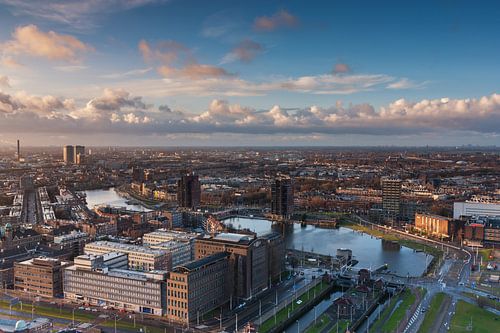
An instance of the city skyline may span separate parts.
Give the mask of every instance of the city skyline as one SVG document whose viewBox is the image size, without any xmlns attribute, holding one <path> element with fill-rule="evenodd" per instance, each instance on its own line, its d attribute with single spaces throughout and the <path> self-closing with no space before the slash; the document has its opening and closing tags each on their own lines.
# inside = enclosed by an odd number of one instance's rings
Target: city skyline
<svg viewBox="0 0 500 333">
<path fill-rule="evenodd" d="M 52 145 L 81 142 L 88 146 L 349 146 L 499 145 L 500 97 L 498 93 L 499 66 L 496 55 L 500 49 L 496 33 L 499 29 L 500 5 L 487 1 L 477 3 L 434 1 L 411 4 L 389 1 L 382 5 L 378 3 L 319 2 L 313 6 L 297 1 L 268 1 L 264 2 L 222 1 L 211 2 L 146 0 L 134 1 L 22 1 L 0 0 L 0 146 L 15 146 L 18 138 L 27 146 Z"/>
</svg>

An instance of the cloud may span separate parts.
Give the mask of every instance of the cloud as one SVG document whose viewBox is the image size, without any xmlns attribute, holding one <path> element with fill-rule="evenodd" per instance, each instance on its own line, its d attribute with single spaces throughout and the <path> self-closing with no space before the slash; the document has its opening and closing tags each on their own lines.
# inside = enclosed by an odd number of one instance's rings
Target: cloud
<svg viewBox="0 0 500 333">
<path fill-rule="evenodd" d="M 10 81 L 8 77 L 6 76 L 0 75 L 0 88 L 4 87 L 5 88 L 10 88 Z"/>
<path fill-rule="evenodd" d="M 71 98 L 65 99 L 52 96 L 35 96 L 22 92 L 11 94 L 0 92 L 0 133 L 11 133 L 29 132 L 38 133 L 49 133 L 56 135 L 86 133 L 118 133 L 124 135 L 160 135 L 180 133 L 198 133 L 203 134 L 226 133 L 262 135 L 280 133 L 298 135 L 317 135 L 354 134 L 387 136 L 396 135 L 415 135 L 425 133 L 444 135 L 451 132 L 474 133 L 482 135 L 500 135 L 500 94 L 494 94 L 477 98 L 453 99 L 449 98 L 425 99 L 416 102 L 400 99 L 378 109 L 368 103 L 343 105 L 340 101 L 330 107 L 313 106 L 302 108 L 285 108 L 275 105 L 266 110 L 231 103 L 221 99 L 215 99 L 208 105 L 207 109 L 199 114 L 193 114 L 171 109 L 165 105 L 155 106 L 147 102 L 141 97 L 122 89 L 105 89 L 101 96 L 95 97 L 82 104 Z"/>
<path fill-rule="evenodd" d="M 8 58 L 12 56 L 26 55 L 33 57 L 44 58 L 50 60 L 58 60 L 76 63 L 82 54 L 92 50 L 92 48 L 75 37 L 64 34 L 59 34 L 53 31 L 45 32 L 39 30 L 37 26 L 33 25 L 17 27 L 12 35 L 12 39 L 0 45 L 3 56 Z"/>
<path fill-rule="evenodd" d="M 172 40 L 159 42 L 155 46 L 151 46 L 146 40 L 141 40 L 138 45 L 139 50 L 147 63 L 155 63 L 159 64 L 157 70 L 159 74 L 166 78 L 186 78 L 194 80 L 206 78 L 214 78 L 229 77 L 234 76 L 223 68 L 207 64 L 199 64 L 196 60 L 190 49 L 182 44 Z"/>
<path fill-rule="evenodd" d="M 264 32 L 273 31 L 282 28 L 289 28 L 297 26 L 299 22 L 298 18 L 285 10 L 281 10 L 271 16 L 267 16 L 257 17 L 254 22 L 253 28 L 257 31 Z"/>
<path fill-rule="evenodd" d="M 419 83 L 410 80 L 406 78 L 401 78 L 401 79 L 395 82 L 393 82 L 387 85 L 388 90 L 389 89 L 411 89 L 422 88 L 429 83 L 426 81 Z"/>
<path fill-rule="evenodd" d="M 344 63 L 338 63 L 334 65 L 333 72 L 335 74 L 342 74 L 351 72 L 351 69 L 349 65 Z"/>
<path fill-rule="evenodd" d="M 102 75 L 99 77 L 103 78 L 110 79 L 115 79 L 128 77 L 133 76 L 140 76 L 145 74 L 149 72 L 154 68 L 151 67 L 147 67 L 149 68 L 136 69 L 120 73 L 114 73 Z"/>
<path fill-rule="evenodd" d="M 136 8 L 151 4 L 166 2 L 163 0 L 86 0 L 39 0 L 35 1 L 27 0 L 0 0 L 0 2 L 6 5 L 15 16 L 24 15 L 55 22 L 76 28 L 85 30 L 95 28 L 97 24 L 97 20 L 105 14 Z"/>
<path fill-rule="evenodd" d="M 237 61 L 246 62 L 246 63 L 250 62 L 259 54 L 265 49 L 261 44 L 251 40 L 247 39 L 240 42 L 236 47 L 232 49 L 232 51 L 225 55 L 221 61 L 221 64 L 231 63 Z"/>
<path fill-rule="evenodd" d="M 87 66 L 79 65 L 70 65 L 68 66 L 58 66 L 54 67 L 56 70 L 69 73 L 77 72 L 88 68 Z"/>
</svg>

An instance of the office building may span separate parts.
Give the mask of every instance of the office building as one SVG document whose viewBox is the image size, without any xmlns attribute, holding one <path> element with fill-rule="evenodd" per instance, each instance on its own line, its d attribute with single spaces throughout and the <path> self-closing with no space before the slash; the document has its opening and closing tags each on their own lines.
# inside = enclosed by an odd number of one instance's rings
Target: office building
<svg viewBox="0 0 500 333">
<path fill-rule="evenodd" d="M 84 162 L 85 152 L 85 148 L 84 146 L 76 145 L 74 148 L 74 163 L 77 164 L 81 164 Z"/>
<path fill-rule="evenodd" d="M 177 196 L 178 206 L 187 208 L 194 209 L 200 207 L 201 187 L 198 175 L 185 175 L 178 181 L 177 188 Z"/>
<path fill-rule="evenodd" d="M 195 241 L 195 260 L 200 259 L 213 254 L 221 252 L 229 252 L 229 273 L 230 295 L 242 298 L 248 298 L 267 288 L 272 280 L 271 274 L 278 275 L 276 271 L 282 271 L 283 265 L 281 261 L 284 260 L 284 244 L 265 237 L 258 238 L 253 235 L 238 234 L 230 233 L 222 233 L 214 235 L 207 235 L 199 236 Z M 270 245 L 271 244 L 276 247 L 271 250 Z M 281 252 L 281 260 L 277 256 Z M 273 263 L 271 269 L 269 262 Z"/>
<path fill-rule="evenodd" d="M 382 193 L 382 206 L 383 212 L 385 216 L 388 220 L 393 222 L 399 217 L 400 213 L 401 193 L 401 189 L 402 183 L 401 179 L 392 177 L 384 177 L 381 179 Z"/>
<path fill-rule="evenodd" d="M 431 236 L 442 238 L 446 238 L 450 237 L 455 234 L 455 229 L 453 221 L 451 219 L 441 216 L 434 215 L 428 214 L 424 214 L 416 213 L 415 216 L 415 228 L 420 231 Z"/>
<path fill-rule="evenodd" d="M 186 263 L 193 260 L 193 253 L 194 243 L 188 242 L 182 242 L 173 240 L 165 242 L 161 243 L 158 243 L 154 245 L 150 245 L 150 248 L 164 251 L 171 254 L 172 261 L 172 268 Z"/>
<path fill-rule="evenodd" d="M 175 268 L 169 275 L 167 282 L 167 303 L 166 316 L 170 320 L 187 324 L 196 320 L 206 313 L 223 305 L 229 301 L 229 269 L 228 260 L 229 254 L 225 252 L 220 252 L 185 264 Z"/>
<path fill-rule="evenodd" d="M 62 272 L 63 268 L 70 264 L 67 262 L 62 262 L 58 259 L 41 257 L 14 263 L 14 289 L 30 293 L 37 296 L 48 297 L 57 297 L 63 295 Z"/>
<path fill-rule="evenodd" d="M 156 250 L 141 246 L 107 241 L 96 241 L 85 245 L 84 252 L 86 254 L 100 255 L 112 252 L 118 252 L 128 254 L 128 265 L 129 269 L 140 271 L 167 270 L 171 270 L 172 266 L 172 260 L 171 253 L 161 250 Z"/>
<path fill-rule="evenodd" d="M 500 216 L 500 204 L 498 203 L 469 202 L 455 202 L 453 208 L 453 219 L 460 219 L 470 217 L 475 217 L 479 216 L 490 217 Z"/>
<path fill-rule="evenodd" d="M 271 197 L 272 195 L 271 210 L 272 214 L 276 216 L 276 217 L 288 219 L 292 216 L 294 208 L 294 198 L 293 183 L 290 177 L 280 177 L 274 181 L 274 182 L 271 186 Z"/>
<path fill-rule="evenodd" d="M 73 164 L 75 159 L 74 152 L 74 147 L 71 145 L 67 145 L 63 147 L 63 157 L 64 163 L 69 164 Z"/>
<path fill-rule="evenodd" d="M 166 303 L 165 281 L 168 273 L 164 271 L 141 272 L 109 267 L 94 256 L 81 256 L 75 260 L 75 264 L 64 269 L 63 280 L 64 297 L 69 300 L 81 303 L 87 303 L 98 306 L 106 306 L 117 309 L 160 316 L 164 314 Z"/>
</svg>

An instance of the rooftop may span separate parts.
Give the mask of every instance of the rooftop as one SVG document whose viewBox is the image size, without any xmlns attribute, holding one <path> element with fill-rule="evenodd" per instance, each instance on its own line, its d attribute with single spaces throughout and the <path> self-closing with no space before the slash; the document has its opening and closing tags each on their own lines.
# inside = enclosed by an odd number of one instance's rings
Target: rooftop
<svg viewBox="0 0 500 333">
<path fill-rule="evenodd" d="M 146 247 L 138 245 L 118 243 L 117 242 L 101 241 L 97 241 L 87 244 L 85 247 L 85 251 L 92 247 L 101 247 L 109 249 L 119 250 L 115 252 L 126 252 L 124 253 L 133 252 L 137 252 L 156 255 L 162 255 L 166 252 L 161 250 L 156 250 Z"/>
<path fill-rule="evenodd" d="M 192 261 L 180 266 L 175 267 L 178 268 L 184 269 L 188 271 L 193 271 L 198 269 L 209 264 L 214 263 L 224 258 L 227 258 L 229 254 L 226 252 L 221 252 L 205 257 L 204 258 Z"/>
</svg>

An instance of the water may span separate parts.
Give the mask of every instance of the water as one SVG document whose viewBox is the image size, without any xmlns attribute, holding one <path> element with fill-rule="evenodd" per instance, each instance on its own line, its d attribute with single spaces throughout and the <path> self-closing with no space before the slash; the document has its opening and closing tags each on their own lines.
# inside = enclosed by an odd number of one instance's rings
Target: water
<svg viewBox="0 0 500 333">
<path fill-rule="evenodd" d="M 356 267 L 361 268 L 377 268 L 382 265 L 388 263 L 390 271 L 399 275 L 421 276 L 425 270 L 426 258 L 426 254 L 422 252 L 415 252 L 414 250 L 404 247 L 397 249 L 392 249 L 382 245 L 382 240 L 366 234 L 359 233 L 347 228 L 331 229 L 324 229 L 309 225 L 302 228 L 300 224 L 294 224 L 289 226 L 283 231 L 281 226 L 277 225 L 272 225 L 270 221 L 263 219 L 254 219 L 238 217 L 223 221 L 227 224 L 230 223 L 237 229 L 246 228 L 260 234 L 266 233 L 272 231 L 279 231 L 285 235 L 286 248 L 308 251 L 326 255 L 331 255 L 335 256 L 337 248 L 348 248 L 353 251 L 353 255 L 359 262 Z M 426 262 L 431 262 L 429 257 Z"/>
<path fill-rule="evenodd" d="M 108 188 L 110 189 L 93 190 L 85 191 L 86 195 L 87 205 L 90 209 L 97 205 L 107 205 L 115 207 L 124 207 L 129 210 L 145 212 L 143 211 L 150 211 L 150 210 L 138 204 L 134 204 L 126 203 L 130 200 L 121 196 L 116 192 L 115 188 Z"/>
</svg>

